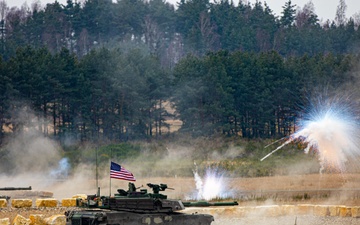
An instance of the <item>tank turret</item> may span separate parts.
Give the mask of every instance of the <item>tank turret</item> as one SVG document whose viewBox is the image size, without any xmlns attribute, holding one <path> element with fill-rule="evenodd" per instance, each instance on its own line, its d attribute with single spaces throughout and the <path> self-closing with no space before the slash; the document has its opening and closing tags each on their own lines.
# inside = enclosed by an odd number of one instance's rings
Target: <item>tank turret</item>
<svg viewBox="0 0 360 225">
<path fill-rule="evenodd" d="M 167 199 L 167 195 L 161 194 L 160 195 L 160 191 L 164 191 L 167 189 L 173 189 L 164 184 L 155 184 L 149 183 L 146 185 L 152 189 L 152 193 L 150 193 L 145 189 L 140 189 L 140 191 L 136 190 L 142 187 L 136 188 L 134 183 L 130 182 L 127 191 L 122 189 L 118 189 L 118 193 L 113 196 L 115 197 L 101 197 L 102 203 L 101 208 L 112 209 L 110 210 L 126 211 L 146 213 L 167 212 L 173 212 L 183 210 L 184 206 L 180 200 L 173 200 Z"/>
</svg>

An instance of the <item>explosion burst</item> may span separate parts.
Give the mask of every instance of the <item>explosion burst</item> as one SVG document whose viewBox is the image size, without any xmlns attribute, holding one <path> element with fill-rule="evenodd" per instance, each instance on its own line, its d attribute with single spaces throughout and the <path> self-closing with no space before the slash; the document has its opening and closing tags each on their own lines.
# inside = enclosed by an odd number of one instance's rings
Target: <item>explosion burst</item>
<svg viewBox="0 0 360 225">
<path fill-rule="evenodd" d="M 224 174 L 215 169 L 207 168 L 203 179 L 198 173 L 197 168 L 193 171 L 196 187 L 196 192 L 191 198 L 190 196 L 191 199 L 202 200 L 210 200 L 218 198 L 227 198 L 231 194 L 228 189 Z"/>
<path fill-rule="evenodd" d="M 318 105 L 296 125 L 299 129 L 293 134 L 280 146 L 261 159 L 262 161 L 286 145 L 294 141 L 300 141 L 308 145 L 303 152 L 308 153 L 312 149 L 317 153 L 320 166 L 320 173 L 325 169 L 330 169 L 345 172 L 345 165 L 349 158 L 358 157 L 360 153 L 359 142 L 359 137 L 360 131 L 358 122 L 354 114 L 354 109 L 352 108 L 344 101 L 336 100 L 338 101 L 327 101 L 323 104 Z"/>
</svg>

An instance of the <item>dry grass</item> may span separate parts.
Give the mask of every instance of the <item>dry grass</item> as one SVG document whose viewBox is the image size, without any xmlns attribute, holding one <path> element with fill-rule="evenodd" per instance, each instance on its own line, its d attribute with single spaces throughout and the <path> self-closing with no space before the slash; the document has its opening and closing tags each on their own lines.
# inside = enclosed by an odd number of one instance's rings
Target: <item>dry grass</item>
<svg viewBox="0 0 360 225">
<path fill-rule="evenodd" d="M 356 194 L 360 191 L 350 191 L 360 187 L 360 174 L 312 174 L 308 175 L 280 176 L 269 177 L 249 178 L 230 178 L 225 181 L 228 183 L 228 188 L 236 193 L 234 200 L 239 200 L 240 205 L 284 204 L 296 204 L 300 203 L 348 205 L 349 206 L 360 205 L 360 197 Z M 172 178 L 154 177 L 156 178 L 139 178 L 135 186 L 145 185 L 148 183 L 165 183 L 169 186 L 176 190 L 166 190 L 165 192 L 170 198 L 183 199 L 185 194 L 195 190 L 195 181 L 191 178 L 174 177 Z M 34 208 L 22 209 L 9 208 L 0 209 L 0 218 L 8 218 L 12 221 L 14 217 L 18 214 L 28 218 L 30 214 L 41 214 L 48 216 L 58 214 L 63 214 L 68 209 L 63 207 L 55 208 L 46 208 L 38 209 Z M 254 192 L 261 193 L 271 192 L 276 198 L 254 198 L 244 201 L 237 199 L 241 194 Z M 299 193 L 314 193 L 332 189 L 334 191 L 322 198 L 309 197 L 308 199 L 294 198 L 296 195 L 294 191 L 301 190 Z M 120 181 L 122 185 L 127 185 L 127 181 Z M 118 188 L 127 188 L 127 186 L 122 187 L 113 187 L 114 191 Z M 78 190 L 78 193 L 83 193 L 83 190 Z M 289 198 L 289 192 L 293 197 Z"/>
<path fill-rule="evenodd" d="M 310 174 L 306 175 L 278 176 L 269 177 L 247 178 L 228 178 L 225 180 L 229 191 L 233 192 L 235 200 L 240 200 L 242 205 L 252 204 L 257 200 L 256 204 L 262 204 L 267 201 L 280 204 L 304 202 L 311 203 L 337 204 L 354 205 L 360 205 L 360 190 L 360 174 Z M 150 182 L 155 183 L 165 183 L 170 187 L 176 188 L 174 190 L 167 190 L 166 193 L 170 198 L 183 199 L 190 193 L 196 190 L 194 179 L 190 178 L 160 178 L 154 178 L 140 179 L 135 183 L 140 184 L 145 184 Z M 297 196 L 306 194 L 308 198 L 304 199 Z M 248 201 L 241 201 L 245 199 Z"/>
</svg>

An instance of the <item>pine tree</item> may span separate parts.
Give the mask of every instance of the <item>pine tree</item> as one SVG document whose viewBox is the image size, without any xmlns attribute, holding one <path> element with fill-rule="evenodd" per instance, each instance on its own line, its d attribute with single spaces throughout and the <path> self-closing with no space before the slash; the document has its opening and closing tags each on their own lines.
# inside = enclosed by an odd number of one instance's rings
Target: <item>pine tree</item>
<svg viewBox="0 0 360 225">
<path fill-rule="evenodd" d="M 295 18 L 296 8 L 295 10 L 296 5 L 292 5 L 292 4 L 291 0 L 288 0 L 282 8 L 283 8 L 282 15 L 280 19 L 280 24 L 281 22 L 282 27 L 287 28 L 291 27 L 294 24 L 296 17 Z"/>
</svg>

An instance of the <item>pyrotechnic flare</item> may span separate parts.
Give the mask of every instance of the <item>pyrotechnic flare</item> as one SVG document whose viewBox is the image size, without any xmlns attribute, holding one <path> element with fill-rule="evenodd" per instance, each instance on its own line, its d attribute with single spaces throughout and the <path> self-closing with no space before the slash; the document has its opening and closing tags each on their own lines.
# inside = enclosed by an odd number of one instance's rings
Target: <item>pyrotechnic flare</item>
<svg viewBox="0 0 360 225">
<path fill-rule="evenodd" d="M 303 152 L 308 153 L 311 148 L 317 153 L 321 168 L 320 167 L 320 172 L 327 168 L 338 170 L 342 172 L 345 170 L 345 164 L 349 158 L 358 157 L 360 153 L 359 144 L 359 137 L 360 131 L 358 122 L 353 113 L 353 109 L 346 105 L 346 103 L 338 101 L 337 102 L 329 101 L 315 108 L 312 112 L 305 116 L 304 119 L 300 120 L 297 127 L 300 129 L 291 135 L 287 141 L 264 157 L 260 160 L 262 161 L 281 148 L 295 140 L 300 141 L 308 145 Z"/>
<path fill-rule="evenodd" d="M 225 198 L 230 196 L 231 194 L 228 188 L 224 178 L 224 174 L 219 172 L 217 169 L 209 169 L 211 168 L 206 169 L 205 174 L 204 181 L 198 173 L 196 163 L 194 163 L 195 167 L 195 170 L 193 170 L 195 182 L 196 182 L 196 186 L 197 192 L 195 198 L 198 200 L 211 200 L 217 198 Z"/>
</svg>

